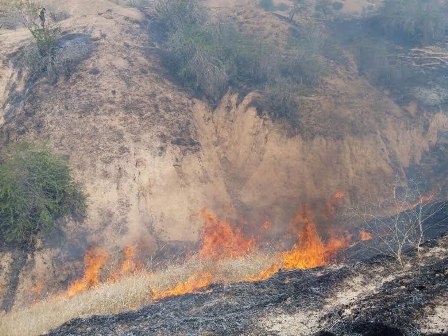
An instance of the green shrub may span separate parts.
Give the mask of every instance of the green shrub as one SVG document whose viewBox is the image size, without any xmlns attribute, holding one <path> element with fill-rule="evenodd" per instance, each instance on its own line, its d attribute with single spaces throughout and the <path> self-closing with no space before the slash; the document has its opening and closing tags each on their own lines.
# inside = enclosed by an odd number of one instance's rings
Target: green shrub
<svg viewBox="0 0 448 336">
<path fill-rule="evenodd" d="M 21 142 L 9 146 L 0 153 L 0 232 L 7 241 L 16 242 L 25 242 L 30 240 L 32 236 L 44 230 L 48 230 L 54 227 L 56 221 L 61 218 L 69 216 L 76 219 L 80 219 L 85 215 L 86 207 L 86 197 L 74 182 L 70 175 L 70 171 L 67 163 L 61 156 L 51 152 L 47 146 Z"/>
<path fill-rule="evenodd" d="M 44 29 L 39 26 L 34 24 L 28 27 L 35 41 L 40 54 L 42 57 L 51 56 L 55 56 L 57 48 L 56 42 L 60 32 L 59 28 L 55 28 L 46 26 Z"/>
<path fill-rule="evenodd" d="M 218 42 L 210 31 L 198 25 L 191 25 L 178 30 L 172 34 L 167 42 L 166 46 L 168 53 L 168 60 L 170 68 L 173 72 L 182 82 L 186 86 L 203 93 L 213 101 L 220 98 L 227 88 L 229 79 L 225 61 L 220 53 L 222 49 Z"/>
</svg>

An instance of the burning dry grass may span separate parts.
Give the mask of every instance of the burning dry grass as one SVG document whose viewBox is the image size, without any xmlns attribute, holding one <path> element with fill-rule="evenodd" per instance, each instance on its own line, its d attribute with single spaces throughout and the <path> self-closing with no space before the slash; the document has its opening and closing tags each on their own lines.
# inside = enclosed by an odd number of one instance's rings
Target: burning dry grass
<svg viewBox="0 0 448 336">
<path fill-rule="evenodd" d="M 182 287 L 183 292 L 192 292 L 213 283 L 229 283 L 243 280 L 259 273 L 272 262 L 272 257 L 267 255 L 255 254 L 243 258 L 224 260 L 217 263 L 207 262 L 194 258 L 182 265 L 171 265 L 162 270 L 153 273 L 141 272 L 137 274 L 112 283 L 102 284 L 88 291 L 80 293 L 76 296 L 64 299 L 50 299 L 36 304 L 29 308 L 13 311 L 0 317 L 0 335 L 17 336 L 30 336 L 42 334 L 74 318 L 111 314 L 138 309 L 143 305 L 151 302 L 153 298 L 159 299 L 167 296 L 174 295 L 173 291 L 181 284 L 188 284 L 190 278 L 193 285 L 189 291 Z M 202 279 L 207 281 L 197 281 Z"/>
<path fill-rule="evenodd" d="M 143 273 L 122 280 L 122 281 L 115 283 L 101 285 L 90 291 L 82 293 L 69 299 L 59 300 L 50 299 L 36 304 L 29 308 L 21 310 L 14 311 L 0 318 L 0 335 L 16 336 L 39 335 L 44 333 L 72 319 L 79 317 L 85 317 L 100 314 L 109 314 L 136 309 L 145 303 L 149 301 L 150 295 L 148 275 Z"/>
<path fill-rule="evenodd" d="M 84 273 L 82 277 L 71 284 L 66 292 L 59 296 L 37 304 L 30 308 L 11 312 L 0 319 L 0 335 L 37 335 L 56 327 L 73 318 L 104 314 L 110 314 L 137 309 L 146 303 L 168 297 L 192 293 L 213 284 L 223 284 L 248 281 L 259 281 L 269 278 L 281 269 L 301 269 L 312 268 L 329 264 L 336 252 L 348 245 L 350 238 L 331 236 L 325 243 L 320 237 L 310 211 L 304 208 L 292 219 L 291 226 L 296 235 L 296 242 L 290 251 L 261 252 L 253 238 L 247 237 L 225 220 L 221 220 L 213 213 L 204 209 L 197 214 L 204 220 L 203 230 L 201 238 L 201 246 L 196 255 L 189 258 L 183 263 L 170 265 L 164 269 L 156 271 L 141 271 L 141 266 L 134 260 L 135 252 L 133 248 L 126 247 L 119 267 L 106 277 L 101 273 L 109 258 L 107 252 L 99 248 L 93 248 L 87 251 L 84 260 Z"/>
</svg>

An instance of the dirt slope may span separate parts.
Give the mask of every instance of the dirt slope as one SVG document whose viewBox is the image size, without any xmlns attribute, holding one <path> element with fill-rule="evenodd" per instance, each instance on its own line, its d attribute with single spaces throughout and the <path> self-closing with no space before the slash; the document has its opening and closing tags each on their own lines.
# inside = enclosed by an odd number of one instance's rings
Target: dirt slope
<svg viewBox="0 0 448 336">
<path fill-rule="evenodd" d="M 36 281 L 43 281 L 49 288 L 61 288 L 78 275 L 82 267 L 80 259 L 87 246 L 102 245 L 114 250 L 130 243 L 142 242 L 149 254 L 156 249 L 155 240 L 196 240 L 201 223 L 193 214 L 205 205 L 222 215 L 243 218 L 251 225 L 260 225 L 268 217 L 279 232 L 285 229 L 292 214 L 302 202 L 319 203 L 338 190 L 347 191 L 349 202 L 369 196 L 380 198 L 390 191 L 388 184 L 398 174 L 402 176 L 412 163 L 418 163 L 425 152 L 438 141 L 441 131 L 448 129 L 448 119 L 443 111 L 436 114 L 417 109 L 414 114 L 395 104 L 391 98 L 359 77 L 352 63 L 342 66 L 336 64 L 315 95 L 305 99 L 301 113 L 301 132 L 291 138 L 280 126 L 257 114 L 254 102 L 257 92 L 242 96 L 232 93 L 225 96 L 214 111 L 204 102 L 193 97 L 177 85 L 161 65 L 158 43 L 148 32 L 150 20 L 141 11 L 104 0 L 96 1 L 74 0 L 69 2 L 53 1 L 53 5 L 71 15 L 59 24 L 66 35 L 81 39 L 89 44 L 90 55 L 77 66 L 70 78 L 59 78 L 55 85 L 42 78 L 31 87 L 24 82 L 20 72 L 13 64 L 14 55 L 30 38 L 26 30 L 4 31 L 0 40 L 0 98 L 4 113 L 0 119 L 3 144 L 23 138 L 47 140 L 60 152 L 68 156 L 76 178 L 89 193 L 89 215 L 84 223 L 66 223 L 65 238 L 55 237 L 41 243 L 37 253 L 28 257 L 28 262 L 20 276 L 16 306 L 28 303 L 27 289 Z M 239 12 L 248 25 L 261 25 L 263 16 L 275 21 L 275 16 L 244 6 Z M 10 271 L 10 252 L 2 255 L 1 279 L 6 279 Z M 229 6 L 227 2 L 220 1 L 219 6 Z M 274 28 L 285 26 L 284 21 Z"/>
</svg>

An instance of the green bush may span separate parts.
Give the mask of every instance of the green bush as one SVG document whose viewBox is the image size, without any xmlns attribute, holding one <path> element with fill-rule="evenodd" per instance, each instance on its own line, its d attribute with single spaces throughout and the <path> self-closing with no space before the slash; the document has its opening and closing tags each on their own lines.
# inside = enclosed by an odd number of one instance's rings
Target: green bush
<svg viewBox="0 0 448 336">
<path fill-rule="evenodd" d="M 40 54 L 42 57 L 53 56 L 56 54 L 57 47 L 56 42 L 60 32 L 59 28 L 55 28 L 47 26 L 43 28 L 35 24 L 31 25 L 28 28 L 32 35 L 35 41 Z"/>
<path fill-rule="evenodd" d="M 44 230 L 52 229 L 58 219 L 69 216 L 75 219 L 80 219 L 85 215 L 86 207 L 86 197 L 71 177 L 68 165 L 62 156 L 53 153 L 44 145 L 33 144 L 24 142 L 20 142 L 9 146 L 0 152 L 0 232 L 7 241 L 14 242 L 25 242 L 30 240 L 32 236 Z"/>
</svg>

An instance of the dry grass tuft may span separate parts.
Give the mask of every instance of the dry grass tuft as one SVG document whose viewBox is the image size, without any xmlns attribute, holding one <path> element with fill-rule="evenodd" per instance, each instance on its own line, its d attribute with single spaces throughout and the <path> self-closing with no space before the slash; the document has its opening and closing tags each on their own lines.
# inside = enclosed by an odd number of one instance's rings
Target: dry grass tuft
<svg viewBox="0 0 448 336">
<path fill-rule="evenodd" d="M 36 304 L 29 308 L 10 312 L 10 313 L 0 317 L 0 335 L 9 336 L 16 336 L 39 335 L 47 332 L 52 329 L 57 327 L 70 320 L 79 317 L 86 317 L 101 314 L 112 314 L 135 309 L 139 307 L 150 299 L 150 292 L 148 282 L 148 275 L 143 273 L 122 280 L 116 283 L 102 285 L 88 292 L 82 293 L 70 299 L 64 300 L 47 300 Z"/>
<path fill-rule="evenodd" d="M 208 272 L 212 274 L 212 283 L 234 283 L 255 276 L 269 267 L 274 259 L 272 255 L 254 254 L 243 258 L 218 261 L 206 261 L 194 258 L 181 265 L 177 264 L 170 265 L 163 269 L 153 273 L 143 272 L 123 279 L 114 283 L 103 284 L 87 292 L 82 293 L 72 298 L 63 300 L 49 299 L 36 304 L 28 308 L 13 311 L 0 317 L 0 335 L 9 336 L 31 336 L 43 334 L 75 318 L 99 315 L 115 314 L 126 311 L 135 310 L 152 301 L 151 297 L 153 290 L 164 291 L 172 289 L 180 282 L 187 281 L 192 275 Z"/>
</svg>

